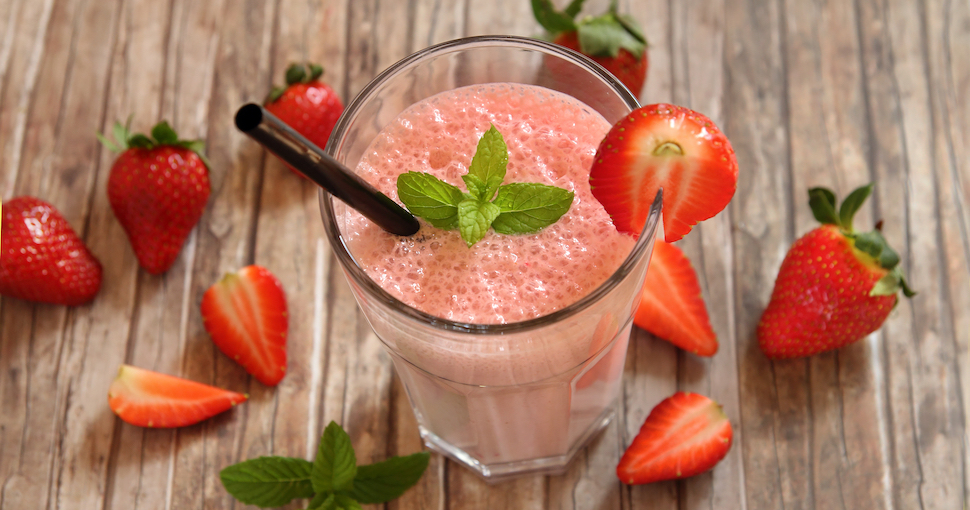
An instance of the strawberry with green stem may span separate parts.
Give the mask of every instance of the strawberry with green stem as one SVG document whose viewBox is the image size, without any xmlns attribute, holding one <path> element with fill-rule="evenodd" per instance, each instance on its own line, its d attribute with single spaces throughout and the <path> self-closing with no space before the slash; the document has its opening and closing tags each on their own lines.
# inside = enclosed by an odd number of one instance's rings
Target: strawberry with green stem
<svg viewBox="0 0 970 510">
<path fill-rule="evenodd" d="M 321 149 L 325 148 L 331 133 L 344 108 L 338 94 L 326 83 L 321 80 L 324 70 L 321 66 L 314 64 L 292 64 L 285 72 L 286 85 L 274 87 L 264 103 L 266 109 Z"/>
<path fill-rule="evenodd" d="M 880 231 L 881 221 L 873 231 L 859 233 L 854 229 L 853 218 L 872 191 L 872 184 L 855 189 L 836 210 L 836 198 L 833 192 L 824 188 L 809 189 L 809 203 L 814 216 L 822 224 L 794 242 L 782 262 L 769 303 L 757 327 L 759 344 L 764 353 L 771 359 L 805 357 L 839 348 L 854 342 L 877 330 L 881 326 L 897 303 L 899 290 L 908 298 L 915 294 L 906 281 L 899 267 L 900 257 L 890 246 Z"/>
<path fill-rule="evenodd" d="M 612 1 L 607 12 L 595 17 L 590 16 L 577 21 L 576 17 L 582 8 L 583 0 L 572 0 L 563 11 L 556 10 L 551 0 L 532 0 L 532 8 L 536 19 L 547 32 L 547 37 L 555 43 L 581 53 L 589 57 L 615 76 L 635 95 L 639 94 L 645 82 L 648 68 L 647 41 L 640 27 L 632 17 L 618 12 L 615 0 Z"/>
<path fill-rule="evenodd" d="M 204 143 L 200 140 L 182 140 L 166 121 L 154 125 L 150 136 L 131 133 L 128 127 L 116 122 L 114 128 L 114 142 L 99 134 L 98 139 L 111 150 L 120 153 L 111 167 L 108 182 L 108 198 L 113 211 L 126 232 L 140 265 L 151 274 L 165 273 L 175 261 L 188 236 L 201 217 L 210 193 L 209 166 L 202 153 Z"/>
</svg>

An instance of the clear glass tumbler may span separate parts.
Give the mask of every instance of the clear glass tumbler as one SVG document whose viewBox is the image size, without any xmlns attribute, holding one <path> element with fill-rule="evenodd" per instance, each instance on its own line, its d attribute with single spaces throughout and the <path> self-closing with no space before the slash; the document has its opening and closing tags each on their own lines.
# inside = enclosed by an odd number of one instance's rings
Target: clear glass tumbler
<svg viewBox="0 0 970 510">
<path fill-rule="evenodd" d="M 383 290 L 357 265 L 342 236 L 340 219 L 347 209 L 342 202 L 321 191 L 321 207 L 328 238 L 364 314 L 389 353 L 406 390 L 426 446 L 471 468 L 490 482 L 527 473 L 562 473 L 575 453 L 613 418 L 632 321 L 651 254 L 660 213 L 660 194 L 654 199 L 652 213 L 631 253 L 611 277 L 586 297 L 554 313 L 521 322 L 489 325 L 452 322 L 409 307 Z M 543 86 L 578 98 L 612 123 L 639 106 L 635 97 L 609 73 L 581 55 L 544 41 L 508 36 L 482 36 L 446 42 L 415 53 L 378 75 L 348 106 L 325 148 L 332 157 L 353 169 L 379 131 L 412 104 L 444 91 L 473 84 L 507 82 Z"/>
</svg>

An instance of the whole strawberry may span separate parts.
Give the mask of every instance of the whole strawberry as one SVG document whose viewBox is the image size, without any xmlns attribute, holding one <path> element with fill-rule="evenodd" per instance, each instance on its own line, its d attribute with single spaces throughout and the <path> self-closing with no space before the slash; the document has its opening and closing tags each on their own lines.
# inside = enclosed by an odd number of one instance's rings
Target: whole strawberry
<svg viewBox="0 0 970 510">
<path fill-rule="evenodd" d="M 649 64 L 647 52 L 647 41 L 640 27 L 631 16 L 618 14 L 616 0 L 612 1 L 609 10 L 601 15 L 576 21 L 575 18 L 582 8 L 583 0 L 572 0 L 564 11 L 557 11 L 550 0 L 532 0 L 533 12 L 537 21 L 547 32 L 546 36 L 555 43 L 586 55 L 599 64 L 621 81 L 635 96 L 639 94 L 645 82 Z"/>
<path fill-rule="evenodd" d="M 199 140 L 181 140 L 167 122 L 163 121 L 152 128 L 151 137 L 140 134 L 131 134 L 126 126 L 116 123 L 114 129 L 117 145 L 99 135 L 99 139 L 112 150 L 121 153 L 112 165 L 108 182 L 108 198 L 113 211 L 125 230 L 141 267 L 153 274 L 161 274 L 169 269 L 177 257 L 187 237 L 201 217 L 210 193 L 208 164 L 201 154 L 203 142 Z"/>
<path fill-rule="evenodd" d="M 265 108 L 321 149 L 325 147 L 331 133 L 344 108 L 336 92 L 328 85 L 320 80 L 324 70 L 321 66 L 313 64 L 305 66 L 301 64 L 293 64 L 286 71 L 286 87 L 274 87 L 266 101 Z"/>
<path fill-rule="evenodd" d="M 102 280 L 102 267 L 60 213 L 49 203 L 33 197 L 23 196 L 14 198 L 3 204 L 0 230 L 0 294 L 31 301 L 72 306 L 80 305 L 91 301 L 100 289 Z"/>
<path fill-rule="evenodd" d="M 770 358 L 791 358 L 808 356 L 842 347 L 858 340 L 878 329 L 897 303 L 897 293 L 900 289 L 907 298 L 914 295 L 898 267 L 899 257 L 888 245 L 878 229 L 864 233 L 854 232 L 852 218 L 872 191 L 872 184 L 855 189 L 845 200 L 836 214 L 836 197 L 830 190 L 815 187 L 809 191 L 809 202 L 815 217 L 823 224 L 799 239 L 793 244 L 782 263 L 769 304 L 758 325 L 757 333 L 761 349 Z"/>
</svg>

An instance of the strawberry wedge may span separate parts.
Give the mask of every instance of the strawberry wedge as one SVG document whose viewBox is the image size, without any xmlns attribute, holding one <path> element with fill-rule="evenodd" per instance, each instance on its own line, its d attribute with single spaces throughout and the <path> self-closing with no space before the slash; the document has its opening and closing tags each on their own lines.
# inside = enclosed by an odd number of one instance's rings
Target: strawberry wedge
<svg viewBox="0 0 970 510">
<path fill-rule="evenodd" d="M 696 272 L 687 257 L 677 246 L 658 240 L 655 244 L 651 261 L 643 287 L 642 298 L 634 319 L 636 325 L 669 342 L 680 348 L 700 356 L 712 356 L 718 351 L 718 341 L 711 326 Z"/>
<path fill-rule="evenodd" d="M 617 467 L 617 475 L 622 482 L 633 485 L 690 477 L 713 468 L 727 453 L 731 446 L 733 434 L 730 422 L 716 402 L 704 396 L 693 393 L 678 392 L 660 403 L 651 411 L 634 440 L 624 453 Z"/>
<path fill-rule="evenodd" d="M 288 322 L 286 298 L 281 284 L 273 274 L 261 266 L 250 265 L 235 273 L 228 273 L 204 293 L 201 304 L 201 311 L 205 328 L 218 348 L 264 384 L 271 386 L 277 385 L 285 375 L 287 363 L 286 344 Z"/>
<path fill-rule="evenodd" d="M 738 165 L 730 142 L 706 116 L 683 107 L 666 104 L 654 104 L 637 109 L 616 123 L 598 147 L 590 173 L 590 182 L 593 194 L 611 216 L 617 229 L 637 236 L 641 232 L 646 220 L 652 200 L 659 188 L 663 188 L 663 222 L 666 241 L 673 242 L 682 238 L 700 221 L 711 218 L 724 209 L 735 193 L 738 175 Z"/>
<path fill-rule="evenodd" d="M 108 398 L 110 409 L 125 422 L 138 426 L 156 428 L 168 428 L 192 425 L 223 412 L 248 399 L 246 395 L 188 380 L 127 365 L 122 365 L 116 377 L 109 387 Z"/>
</svg>

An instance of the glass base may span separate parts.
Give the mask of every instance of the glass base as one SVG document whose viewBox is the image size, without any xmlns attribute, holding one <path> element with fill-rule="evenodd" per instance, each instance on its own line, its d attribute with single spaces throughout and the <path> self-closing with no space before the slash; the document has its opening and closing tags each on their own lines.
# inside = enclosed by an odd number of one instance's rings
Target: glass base
<svg viewBox="0 0 970 510">
<path fill-rule="evenodd" d="M 615 415 L 615 408 L 611 405 L 596 419 L 591 424 L 589 428 L 578 437 L 573 447 L 566 453 L 562 455 L 519 461 L 487 464 L 483 463 L 463 450 L 445 441 L 419 424 L 419 430 L 424 443 L 428 448 L 441 454 L 470 469 L 488 483 L 493 484 L 527 475 L 561 475 L 565 473 L 570 463 L 578 451 L 586 446 L 589 441 L 609 424 Z"/>
</svg>

